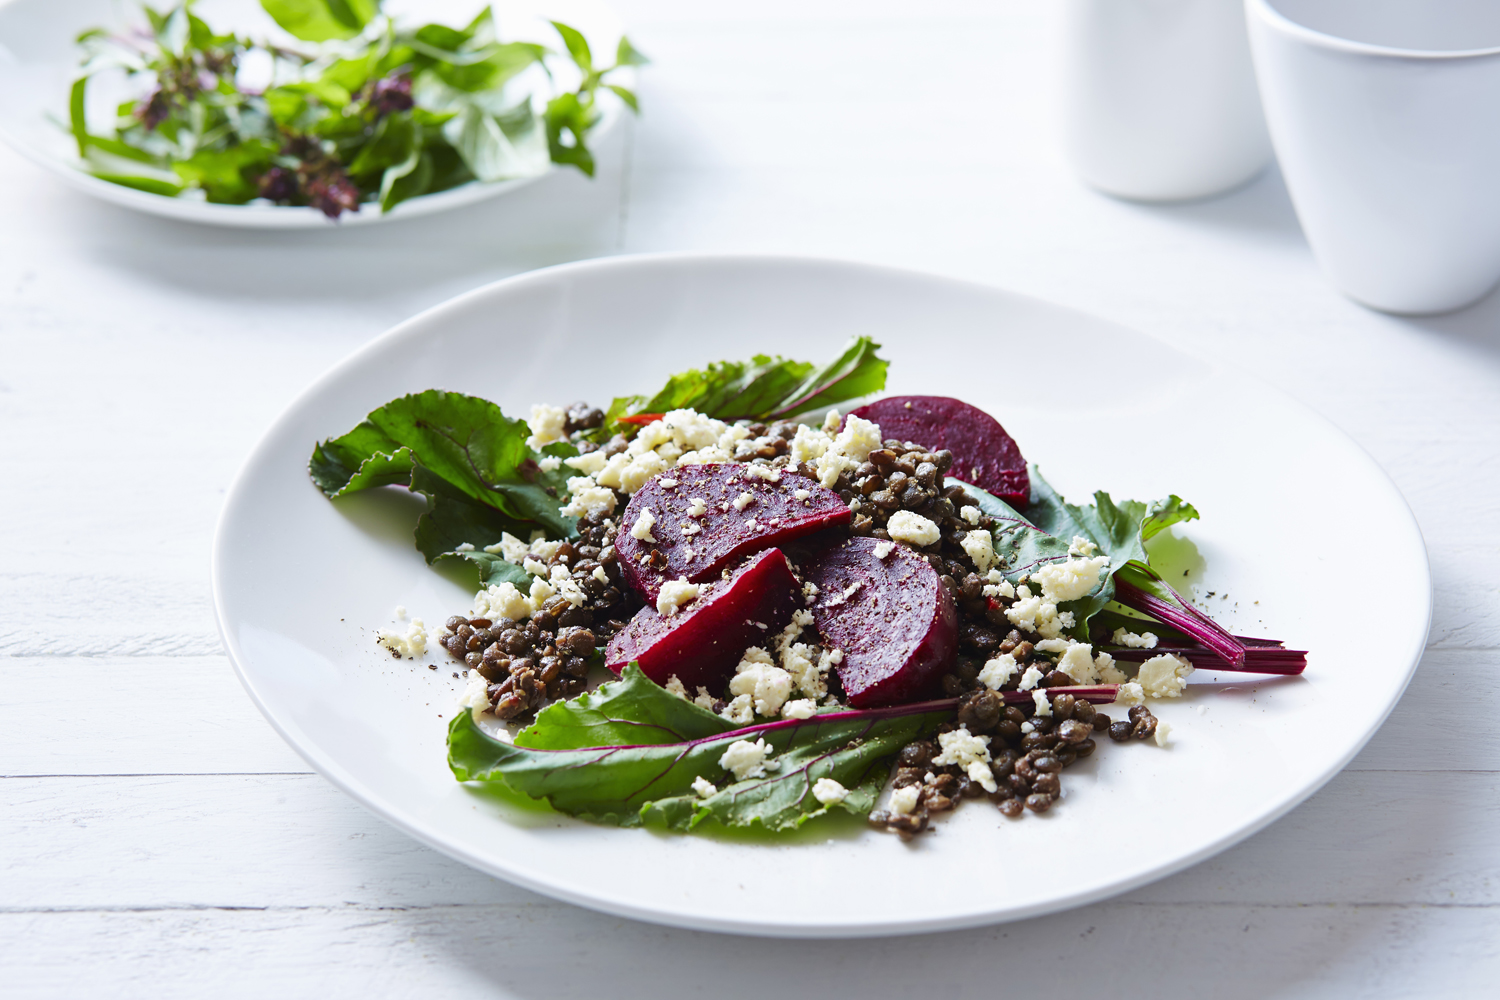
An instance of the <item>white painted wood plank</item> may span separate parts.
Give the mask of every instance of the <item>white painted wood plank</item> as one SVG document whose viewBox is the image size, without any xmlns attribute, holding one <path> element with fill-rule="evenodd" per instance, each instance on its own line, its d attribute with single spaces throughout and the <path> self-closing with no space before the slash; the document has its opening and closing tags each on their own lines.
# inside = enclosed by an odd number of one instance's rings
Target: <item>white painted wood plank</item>
<svg viewBox="0 0 1500 1000">
<path fill-rule="evenodd" d="M 512 898 L 517 891 L 429 850 L 375 819 L 316 775 L 4 779 L 0 784 L 0 900 L 11 909 L 180 907 L 435 906 Z M 1500 856 L 1492 847 L 1500 824 L 1500 775 L 1492 773 L 1368 772 L 1343 773 L 1313 799 L 1264 832 L 1218 858 L 1136 893 L 1136 897 L 1162 903 L 1209 903 L 1500 906 Z M 1101 830 L 1101 850 L 1150 851 L 1150 844 L 1113 844 Z M 996 830 L 996 859 L 1003 857 L 1003 832 Z"/>
<path fill-rule="evenodd" d="M 657 928 L 582 912 L 559 904 L 528 900 L 492 906 L 372 911 L 362 908 L 0 914 L 0 937 L 12 944 L 6 994 L 17 999 L 67 996 L 360 998 L 454 997 L 570 998 L 683 996 L 806 998 L 928 996 L 963 998 L 1076 995 L 1241 1000 L 1365 997 L 1461 1000 L 1491 996 L 1500 967 L 1500 910 L 1451 907 L 1164 906 L 1124 902 L 1103 904 L 1028 922 L 966 932 L 855 942 L 769 942 Z"/>
</svg>

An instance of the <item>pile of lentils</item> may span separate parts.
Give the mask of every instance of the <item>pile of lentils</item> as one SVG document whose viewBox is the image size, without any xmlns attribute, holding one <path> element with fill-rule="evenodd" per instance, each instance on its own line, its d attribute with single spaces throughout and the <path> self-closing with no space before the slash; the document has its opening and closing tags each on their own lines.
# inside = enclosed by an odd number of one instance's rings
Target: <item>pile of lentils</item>
<svg viewBox="0 0 1500 1000">
<path fill-rule="evenodd" d="M 952 810 L 961 800 L 987 797 L 1005 817 L 1016 818 L 1028 811 L 1044 814 L 1061 795 L 1060 772 L 1096 751 L 1095 734 L 1106 734 L 1117 743 L 1153 738 L 1158 721 L 1144 704 L 1130 707 L 1127 719 L 1114 719 L 1092 704 L 1065 693 L 1050 697 L 1051 716 L 1034 715 L 1034 706 L 1005 705 L 999 694 L 984 688 L 961 699 L 956 722 L 940 726 L 939 733 L 951 732 L 964 725 L 971 734 L 990 736 L 991 768 L 998 790 L 989 793 L 957 765 L 934 766 L 932 760 L 941 753 L 937 739 L 913 741 L 898 754 L 893 787 L 920 786 L 916 808 L 906 814 L 878 811 L 869 816 L 872 827 L 895 832 L 907 840 L 928 829 L 932 814 Z"/>
<path fill-rule="evenodd" d="M 524 620 L 453 617 L 446 622 L 447 633 L 438 641 L 451 655 L 486 678 L 493 713 L 502 720 L 518 719 L 535 711 L 554 699 L 576 696 L 587 688 L 588 659 L 633 616 L 642 604 L 622 578 L 611 546 L 617 529 L 613 521 L 599 513 L 579 520 L 579 541 L 561 543 L 547 567 L 563 566 L 588 598 L 579 608 L 560 596 L 549 598 L 534 617 Z M 609 582 L 600 581 L 593 572 L 602 566 Z"/>
</svg>

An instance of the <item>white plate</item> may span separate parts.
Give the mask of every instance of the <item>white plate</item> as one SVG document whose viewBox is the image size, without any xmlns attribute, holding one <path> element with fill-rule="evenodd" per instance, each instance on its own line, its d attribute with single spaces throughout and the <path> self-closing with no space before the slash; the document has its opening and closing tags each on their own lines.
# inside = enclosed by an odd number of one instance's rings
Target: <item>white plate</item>
<svg viewBox="0 0 1500 1000">
<path fill-rule="evenodd" d="M 216 539 L 213 574 L 216 609 L 225 644 L 246 688 L 274 726 L 320 773 L 413 837 L 482 870 L 549 895 L 608 912 L 685 927 L 790 936 L 870 935 L 961 927 L 1041 914 L 1119 893 L 1202 860 L 1259 830 L 1307 797 L 1351 759 L 1394 706 L 1413 671 L 1428 632 L 1430 590 L 1424 543 L 1403 498 L 1369 457 L 1332 426 L 1269 387 L 1107 322 L 987 287 L 850 263 L 777 258 L 664 255 L 597 260 L 533 272 L 479 289 L 403 323 L 320 378 L 267 432 L 229 494 Z M 1159 551 L 1173 582 L 1198 592 L 1214 616 L 1237 632 L 1278 637 L 1311 652 L 1305 677 L 1272 679 L 1199 672 L 1182 701 L 1158 705 L 1174 728 L 1175 746 L 1111 745 L 1064 773 L 1065 798 L 1049 815 L 1009 822 L 985 802 L 969 803 L 910 846 L 851 822 L 819 823 L 783 840 L 686 836 L 592 826 L 454 782 L 445 764 L 444 734 L 461 685 L 445 652 L 428 657 L 439 669 L 385 655 L 373 640 L 399 603 L 434 626 L 469 607 L 470 592 L 423 564 L 410 535 L 420 503 L 394 489 L 329 503 L 306 477 L 313 442 L 346 431 L 388 398 L 435 386 L 483 395 L 522 415 L 532 401 L 566 402 L 657 388 L 669 371 L 761 351 L 824 360 L 853 334 L 872 334 L 891 361 L 890 392 L 955 394 L 994 413 L 1066 496 L 1084 500 L 1095 488 L 1145 500 L 1177 492 L 1203 513 Z"/>
<path fill-rule="evenodd" d="M 138 3 L 121 0 L 0 0 L 0 94 L 0 139 L 79 190 L 109 202 L 151 214 L 192 222 L 243 228 L 285 229 L 325 227 L 330 221 L 317 209 L 290 206 L 213 204 L 189 198 L 156 195 L 101 180 L 84 170 L 67 127 L 69 90 L 78 73 L 80 51 L 73 41 L 80 32 L 98 26 L 117 28 L 145 23 Z M 546 21 L 549 17 L 571 25 L 584 32 L 596 57 L 610 62 L 623 30 L 618 18 L 598 0 L 496 0 L 494 7 L 502 41 L 535 41 L 561 52 L 561 42 Z M 475 182 L 403 202 L 385 215 L 369 204 L 341 217 L 339 225 L 368 225 L 396 218 L 408 218 L 458 208 L 525 188 L 538 177 L 490 183 Z M 255 0 L 201 0 L 193 9 L 214 28 L 265 38 L 281 33 Z M 405 23 L 437 22 L 461 26 L 486 5 L 482 0 L 387 0 L 383 7 Z M 597 148 L 620 121 L 623 105 L 612 94 L 600 95 L 601 119 L 589 135 L 590 146 Z M 634 69 L 627 68 L 610 80 L 632 86 Z M 551 64 L 564 75 L 568 69 L 555 59 Z"/>
</svg>

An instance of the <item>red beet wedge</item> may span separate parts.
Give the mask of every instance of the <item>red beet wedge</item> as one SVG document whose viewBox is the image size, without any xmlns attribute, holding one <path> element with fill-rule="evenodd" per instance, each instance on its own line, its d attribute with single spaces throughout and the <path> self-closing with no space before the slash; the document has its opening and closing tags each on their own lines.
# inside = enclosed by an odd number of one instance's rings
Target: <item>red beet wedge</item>
<svg viewBox="0 0 1500 1000">
<path fill-rule="evenodd" d="M 883 399 L 854 410 L 851 414 L 879 424 L 884 438 L 915 442 L 935 450 L 946 449 L 952 452 L 955 461 L 947 475 L 979 487 L 995 495 L 1014 507 L 1023 508 L 1029 503 L 1029 477 L 1025 460 L 1015 442 L 995 419 L 985 412 L 955 398 L 931 396 L 903 396 Z"/>
<path fill-rule="evenodd" d="M 767 467 L 733 464 L 681 466 L 653 478 L 633 495 L 621 518 L 615 548 L 624 576 L 634 588 L 654 603 L 664 580 L 685 578 L 696 583 L 714 579 L 745 556 L 830 526 L 847 524 L 852 514 L 838 495 L 799 475 L 785 471 L 774 472 L 774 481 L 751 475 L 747 470 L 771 471 Z M 631 531 L 646 510 L 655 518 L 650 531 L 655 542 L 635 538 Z"/>
<path fill-rule="evenodd" d="M 819 595 L 812 609 L 816 627 L 826 643 L 843 651 L 844 657 L 837 670 L 850 704 L 859 709 L 903 703 L 923 695 L 954 657 L 957 646 L 957 621 L 953 601 L 928 561 L 907 546 L 857 536 L 826 550 L 805 567 L 807 579 L 819 586 Z"/>
<path fill-rule="evenodd" d="M 788 625 L 802 590 L 785 556 L 775 548 L 751 557 L 726 580 L 713 583 L 710 590 L 669 618 L 661 617 L 653 607 L 643 608 L 606 646 L 606 666 L 618 675 L 631 660 L 638 661 L 643 673 L 661 685 L 676 675 L 693 692 L 700 685 L 720 693 L 748 646 L 763 646 Z"/>
</svg>

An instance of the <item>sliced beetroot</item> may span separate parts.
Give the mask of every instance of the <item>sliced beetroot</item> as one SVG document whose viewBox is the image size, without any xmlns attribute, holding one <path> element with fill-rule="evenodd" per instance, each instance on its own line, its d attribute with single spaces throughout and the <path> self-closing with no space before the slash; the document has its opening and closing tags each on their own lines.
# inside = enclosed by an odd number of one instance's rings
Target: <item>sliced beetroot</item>
<svg viewBox="0 0 1500 1000">
<path fill-rule="evenodd" d="M 908 546 L 856 536 L 826 550 L 804 567 L 806 578 L 820 589 L 812 610 L 814 622 L 825 643 L 844 652 L 837 673 L 851 705 L 859 709 L 907 702 L 926 693 L 955 655 L 957 646 L 957 620 L 953 600 L 928 561 Z"/>
<path fill-rule="evenodd" d="M 653 604 L 664 581 L 685 578 L 693 582 L 711 581 L 745 556 L 825 528 L 848 523 L 852 514 L 837 494 L 798 474 L 780 470 L 774 482 L 747 472 L 767 467 L 731 463 L 681 466 L 653 478 L 634 494 L 621 517 L 615 550 L 626 580 Z M 655 519 L 650 532 L 656 542 L 637 539 L 631 532 L 645 510 Z M 703 512 L 694 517 L 694 499 L 703 501 Z M 740 500 L 747 492 L 754 499 L 747 503 Z"/>
<path fill-rule="evenodd" d="M 718 695 L 747 648 L 765 645 L 788 625 L 802 590 L 784 554 L 775 548 L 751 557 L 727 579 L 709 584 L 710 589 L 670 618 L 662 616 L 652 607 L 643 608 L 606 646 L 606 666 L 617 674 L 631 661 L 638 661 L 643 673 L 661 685 L 676 675 L 691 692 L 704 685 Z"/>
<path fill-rule="evenodd" d="M 851 414 L 879 424 L 883 438 L 914 442 L 935 450 L 946 449 L 953 453 L 954 463 L 947 475 L 984 489 L 1015 507 L 1024 508 L 1029 502 L 1029 478 L 1026 463 L 1016 443 L 993 417 L 978 408 L 954 398 L 933 396 L 903 396 L 883 399 L 854 410 Z"/>
</svg>

